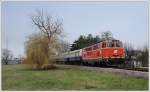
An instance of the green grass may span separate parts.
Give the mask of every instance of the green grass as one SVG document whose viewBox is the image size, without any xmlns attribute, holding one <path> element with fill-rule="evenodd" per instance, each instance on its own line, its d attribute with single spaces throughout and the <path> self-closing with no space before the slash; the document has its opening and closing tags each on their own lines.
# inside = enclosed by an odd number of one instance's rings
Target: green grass
<svg viewBox="0 0 150 92">
<path fill-rule="evenodd" d="M 29 70 L 24 68 L 23 65 L 3 65 L 2 68 L 2 90 L 148 90 L 148 80 L 135 78 L 128 77 L 121 75 L 112 74 L 96 72 L 97 71 L 83 70 L 72 68 L 64 68 L 62 67 L 57 69 L 51 70 L 42 71 L 40 70 Z"/>
</svg>

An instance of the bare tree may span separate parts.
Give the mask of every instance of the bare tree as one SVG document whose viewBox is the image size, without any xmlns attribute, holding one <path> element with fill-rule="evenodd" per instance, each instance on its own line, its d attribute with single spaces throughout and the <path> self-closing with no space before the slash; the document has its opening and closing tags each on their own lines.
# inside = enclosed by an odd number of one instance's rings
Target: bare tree
<svg viewBox="0 0 150 92">
<path fill-rule="evenodd" d="M 49 54 L 52 54 L 50 53 L 55 51 L 56 52 L 55 54 L 59 53 L 59 49 L 57 48 L 61 48 L 60 44 L 58 42 L 60 41 L 58 41 L 61 36 L 62 38 L 63 32 L 63 27 L 62 20 L 58 18 L 54 18 L 51 14 L 47 14 L 42 11 L 44 10 L 39 11 L 41 10 L 37 10 L 36 14 L 31 16 L 31 19 L 34 25 L 46 36 L 47 36 L 49 42 L 48 46 L 49 44 Z"/>
<path fill-rule="evenodd" d="M 10 50 L 6 49 L 2 49 L 2 63 L 8 65 L 10 60 L 13 58 L 13 55 Z"/>
<path fill-rule="evenodd" d="M 69 51 L 71 47 L 71 46 L 72 45 L 67 42 L 62 40 L 60 43 L 61 45 L 61 52 L 63 53 Z"/>
<path fill-rule="evenodd" d="M 41 10 L 37 10 L 36 15 L 31 16 L 31 19 L 34 25 L 38 27 L 38 29 L 44 33 L 47 37 L 49 40 L 50 42 L 52 38 L 53 40 L 53 38 L 61 35 L 63 30 L 62 23 L 63 22 L 59 19 L 57 18 L 56 20 L 53 16 L 52 18 L 52 15 L 43 13 L 43 10 L 39 11 Z"/>
</svg>

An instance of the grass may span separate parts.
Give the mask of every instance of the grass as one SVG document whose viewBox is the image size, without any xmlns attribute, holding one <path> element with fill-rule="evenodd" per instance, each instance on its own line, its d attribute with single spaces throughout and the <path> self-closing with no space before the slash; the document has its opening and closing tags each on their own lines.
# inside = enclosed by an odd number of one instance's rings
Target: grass
<svg viewBox="0 0 150 92">
<path fill-rule="evenodd" d="M 148 80 L 135 78 L 123 76 L 123 75 L 110 74 L 106 73 L 102 73 L 94 71 L 87 70 L 83 70 L 72 68 L 60 68 L 52 70 L 40 71 L 42 70 L 29 70 L 24 68 L 23 65 L 2 65 L 2 90 L 148 90 Z"/>
</svg>

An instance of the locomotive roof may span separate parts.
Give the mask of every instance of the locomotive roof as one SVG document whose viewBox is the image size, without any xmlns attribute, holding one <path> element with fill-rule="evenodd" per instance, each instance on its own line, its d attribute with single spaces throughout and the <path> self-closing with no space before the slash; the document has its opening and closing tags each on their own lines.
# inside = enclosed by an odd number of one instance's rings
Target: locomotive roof
<svg viewBox="0 0 150 92">
<path fill-rule="evenodd" d="M 115 41 L 119 41 L 121 40 L 113 39 L 103 39 L 98 42 L 94 44 L 92 44 L 89 46 L 97 44 L 101 42 L 111 42 Z"/>
<path fill-rule="evenodd" d="M 118 41 L 122 42 L 121 41 L 113 38 L 109 39 L 103 39 L 98 42 L 99 43 L 92 44 L 86 47 L 83 48 L 88 48 L 94 45 L 98 44 L 102 42 L 109 42 Z"/>
</svg>

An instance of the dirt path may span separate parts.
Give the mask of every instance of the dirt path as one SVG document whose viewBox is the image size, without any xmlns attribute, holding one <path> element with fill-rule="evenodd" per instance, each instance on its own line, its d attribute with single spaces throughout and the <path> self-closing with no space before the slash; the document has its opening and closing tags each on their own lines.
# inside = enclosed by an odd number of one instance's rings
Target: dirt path
<svg viewBox="0 0 150 92">
<path fill-rule="evenodd" d="M 89 70 L 93 70 L 99 72 L 103 72 L 112 73 L 119 74 L 132 77 L 141 78 L 148 79 L 149 75 L 149 72 L 136 71 L 130 70 L 119 69 L 109 68 L 94 67 L 83 66 L 71 65 L 56 65 L 60 67 L 71 68 L 76 68 L 86 70 L 84 69 Z"/>
</svg>

